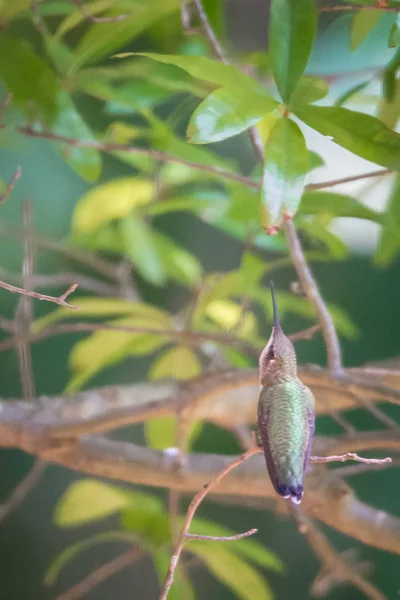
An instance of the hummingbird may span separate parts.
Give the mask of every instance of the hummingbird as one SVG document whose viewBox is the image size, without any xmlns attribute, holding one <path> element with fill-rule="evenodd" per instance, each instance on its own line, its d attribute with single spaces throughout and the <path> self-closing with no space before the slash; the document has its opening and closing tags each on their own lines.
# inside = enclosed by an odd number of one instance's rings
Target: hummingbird
<svg viewBox="0 0 400 600">
<path fill-rule="evenodd" d="M 263 450 L 270 479 L 274 488 L 279 495 L 298 504 L 302 501 L 304 485 L 304 475 L 308 465 L 315 426 L 315 399 L 310 389 L 301 382 L 297 375 L 297 361 L 293 344 L 283 332 L 280 322 L 273 283 L 270 281 L 273 309 L 273 327 L 271 336 L 259 358 L 259 373 L 261 392 L 259 397 L 257 421 L 260 444 Z"/>
</svg>

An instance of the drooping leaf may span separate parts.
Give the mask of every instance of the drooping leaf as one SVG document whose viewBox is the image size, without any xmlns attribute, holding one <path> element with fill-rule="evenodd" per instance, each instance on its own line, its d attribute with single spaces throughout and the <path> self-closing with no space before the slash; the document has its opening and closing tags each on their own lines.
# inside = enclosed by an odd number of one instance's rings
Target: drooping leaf
<svg viewBox="0 0 400 600">
<path fill-rule="evenodd" d="M 378 112 L 377 116 L 388 128 L 395 129 L 399 120 L 400 116 L 400 79 L 394 79 L 394 87 L 390 94 L 390 100 L 383 97 L 380 102 L 378 108 Z"/>
<path fill-rule="evenodd" d="M 107 317 L 121 315 L 128 315 L 153 321 L 155 327 L 164 328 L 171 327 L 170 315 L 166 312 L 152 305 L 141 302 L 134 302 L 118 298 L 91 298 L 82 297 L 74 300 L 74 304 L 79 307 L 79 312 L 72 311 L 67 308 L 58 308 L 47 315 L 34 321 L 31 327 L 32 332 L 36 333 L 49 326 L 61 320 L 87 317 L 94 318 Z"/>
<path fill-rule="evenodd" d="M 54 522 L 60 527 L 68 527 L 75 526 L 103 519 L 129 506 L 131 501 L 127 491 L 93 479 L 85 479 L 71 484 L 67 491 L 61 498 L 54 512 Z"/>
<path fill-rule="evenodd" d="M 234 328 L 236 335 L 246 337 L 246 338 L 253 334 L 253 336 L 256 329 L 256 320 L 254 314 L 248 311 L 244 311 L 240 305 L 230 300 L 222 299 L 217 299 L 210 302 L 205 309 L 205 315 L 220 326 L 223 329 L 228 331 Z"/>
<path fill-rule="evenodd" d="M 280 225 L 284 216 L 291 217 L 295 215 L 303 192 L 306 175 L 309 169 L 309 157 L 304 138 L 298 126 L 291 120 L 285 118 L 279 120 L 274 127 L 268 140 L 265 150 L 265 158 L 262 194 L 266 213 L 265 224 L 270 232 L 274 233 Z"/>
<path fill-rule="evenodd" d="M 312 215 L 325 216 L 333 218 L 340 217 L 346 217 L 363 219 L 378 223 L 382 223 L 382 214 L 362 204 L 357 200 L 349 196 L 341 194 L 320 190 L 308 191 L 303 194 L 298 213 Z"/>
<path fill-rule="evenodd" d="M 400 14 L 399 14 L 396 21 L 392 26 L 389 36 L 388 44 L 389 48 L 399 47 L 400 45 Z"/>
<path fill-rule="evenodd" d="M 242 94 L 240 91 L 222 87 L 211 93 L 197 108 L 192 115 L 188 127 L 187 134 L 188 140 L 192 143 L 201 144 L 221 141 L 237 135 L 255 125 L 267 113 L 274 110 L 278 103 L 271 97 L 261 97 L 249 95 L 245 90 Z"/>
<path fill-rule="evenodd" d="M 120 224 L 120 229 L 122 236 L 126 253 L 129 257 L 134 265 L 142 276 L 154 285 L 163 285 L 166 281 L 167 275 L 162 258 L 158 250 L 156 239 L 151 228 L 145 221 L 131 214 L 125 217 Z"/>
<path fill-rule="evenodd" d="M 47 124 L 51 124 L 57 112 L 57 99 L 60 89 L 57 77 L 45 61 L 35 54 L 29 43 L 22 39 L 8 37 L 3 33 L 0 37 L 0 76 L 7 88 L 13 95 L 13 102 L 19 108 L 31 119 L 40 116 Z"/>
<path fill-rule="evenodd" d="M 152 379 L 174 378 L 179 379 L 190 379 L 195 377 L 201 373 L 201 364 L 196 354 L 188 347 L 178 345 L 165 352 L 153 362 L 149 372 L 149 377 Z"/>
<path fill-rule="evenodd" d="M 362 158 L 391 169 L 400 169 L 400 135 L 389 129 L 379 120 L 369 115 L 337 107 L 308 106 L 294 111 L 298 117 L 308 125 L 326 136 L 332 136 L 333 141 Z"/>
<path fill-rule="evenodd" d="M 167 236 L 158 231 L 153 231 L 153 239 L 155 247 L 161 262 L 166 273 L 173 279 L 184 285 L 193 285 L 200 279 L 202 271 L 200 263 L 197 258 L 180 245 Z"/>
<path fill-rule="evenodd" d="M 133 208 L 149 202 L 153 199 L 155 192 L 155 185 L 149 180 L 136 177 L 127 177 L 112 180 L 96 187 L 85 194 L 81 197 L 75 209 L 72 224 L 73 231 L 82 234 L 87 234 L 97 229 L 102 225 L 113 219 L 119 219 L 130 214 Z"/>
<path fill-rule="evenodd" d="M 129 531 L 111 531 L 92 536 L 82 541 L 76 543 L 68 547 L 58 555 L 50 565 L 45 576 L 44 583 L 47 587 L 53 585 L 56 581 L 60 573 L 64 568 L 68 564 L 77 556 L 82 552 L 103 543 L 114 542 L 125 542 L 135 544 L 137 541 L 136 537 Z"/>
<path fill-rule="evenodd" d="M 390 196 L 386 211 L 383 217 L 383 222 L 375 258 L 375 262 L 380 266 L 387 266 L 399 252 L 400 248 L 400 178 L 398 175 Z"/>
<path fill-rule="evenodd" d="M 240 557 L 217 544 L 209 543 L 201 541 L 191 541 L 186 548 L 191 552 L 201 557 L 203 561 L 212 574 L 225 585 L 233 591 L 236 596 L 242 600 L 273 600 L 273 594 L 268 584 L 258 571 L 252 566 Z"/>
<path fill-rule="evenodd" d="M 353 51 L 358 48 L 377 24 L 380 19 L 382 12 L 378 10 L 370 9 L 372 10 L 361 10 L 355 12 L 352 25 L 350 39 L 350 49 Z"/>
<path fill-rule="evenodd" d="M 393 101 L 394 99 L 396 88 L 398 82 L 397 77 L 397 73 L 400 68 L 400 48 L 398 48 L 392 58 L 387 65 L 383 71 L 382 75 L 383 93 L 384 100 L 389 103 Z"/>
<path fill-rule="evenodd" d="M 314 42 L 317 22 L 315 0 L 271 0 L 271 6 L 269 30 L 269 55 L 272 69 L 278 89 L 284 102 L 289 102 L 292 93 L 299 79 L 305 70 Z"/>
<path fill-rule="evenodd" d="M 290 106 L 293 107 L 310 104 L 315 102 L 325 97 L 329 91 L 329 83 L 324 79 L 316 77 L 302 77 L 298 82 L 294 90 L 290 100 Z"/>
<path fill-rule="evenodd" d="M 195 593 L 193 587 L 187 577 L 185 576 L 183 571 L 179 564 L 178 565 L 174 575 L 174 581 L 168 593 L 168 600 L 195 600 Z M 171 557 L 169 551 L 164 549 L 158 549 L 152 553 L 152 558 L 154 562 L 160 585 L 162 586 L 168 569 Z"/>
</svg>

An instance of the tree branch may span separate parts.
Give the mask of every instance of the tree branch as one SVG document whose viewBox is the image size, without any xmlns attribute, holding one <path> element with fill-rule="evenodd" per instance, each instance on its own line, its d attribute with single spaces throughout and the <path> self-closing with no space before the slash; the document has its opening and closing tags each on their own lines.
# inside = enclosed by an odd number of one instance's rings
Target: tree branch
<svg viewBox="0 0 400 600">
<path fill-rule="evenodd" d="M 351 11 L 378 10 L 383 12 L 396 13 L 400 12 L 400 7 L 390 7 L 386 5 L 378 0 L 375 4 L 369 5 L 351 4 L 320 6 L 318 9 L 319 12 Z"/>
<path fill-rule="evenodd" d="M 79 284 L 74 283 L 65 293 L 58 297 L 51 296 L 32 291 L 29 291 L 22 288 L 17 287 L 7 283 L 0 281 L 0 287 L 5 289 L 13 293 L 16 293 L 34 298 L 41 300 L 48 301 L 64 307 L 67 307 L 74 310 L 79 310 L 79 307 L 75 305 L 72 305 L 66 302 L 66 298 L 75 291 Z"/>
</svg>

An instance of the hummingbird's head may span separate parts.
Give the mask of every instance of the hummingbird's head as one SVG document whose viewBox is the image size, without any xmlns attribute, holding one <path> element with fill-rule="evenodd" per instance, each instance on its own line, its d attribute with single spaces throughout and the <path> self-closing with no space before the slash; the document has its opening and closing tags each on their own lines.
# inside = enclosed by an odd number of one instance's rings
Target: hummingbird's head
<svg viewBox="0 0 400 600">
<path fill-rule="evenodd" d="M 273 283 L 270 281 L 274 313 L 274 322 L 271 336 L 267 344 L 261 353 L 259 361 L 260 384 L 263 386 L 269 386 L 292 377 L 295 377 L 297 373 L 297 367 L 296 356 L 293 344 L 290 340 L 283 332 L 280 323 Z"/>
</svg>

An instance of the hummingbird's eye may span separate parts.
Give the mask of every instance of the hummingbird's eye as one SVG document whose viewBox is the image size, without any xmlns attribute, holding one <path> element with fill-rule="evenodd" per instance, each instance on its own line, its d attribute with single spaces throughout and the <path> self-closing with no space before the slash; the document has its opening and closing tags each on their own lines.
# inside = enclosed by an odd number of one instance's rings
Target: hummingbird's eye
<svg viewBox="0 0 400 600">
<path fill-rule="evenodd" d="M 275 359 L 275 355 L 273 347 L 271 347 L 268 352 L 267 359 L 271 361 Z"/>
</svg>

